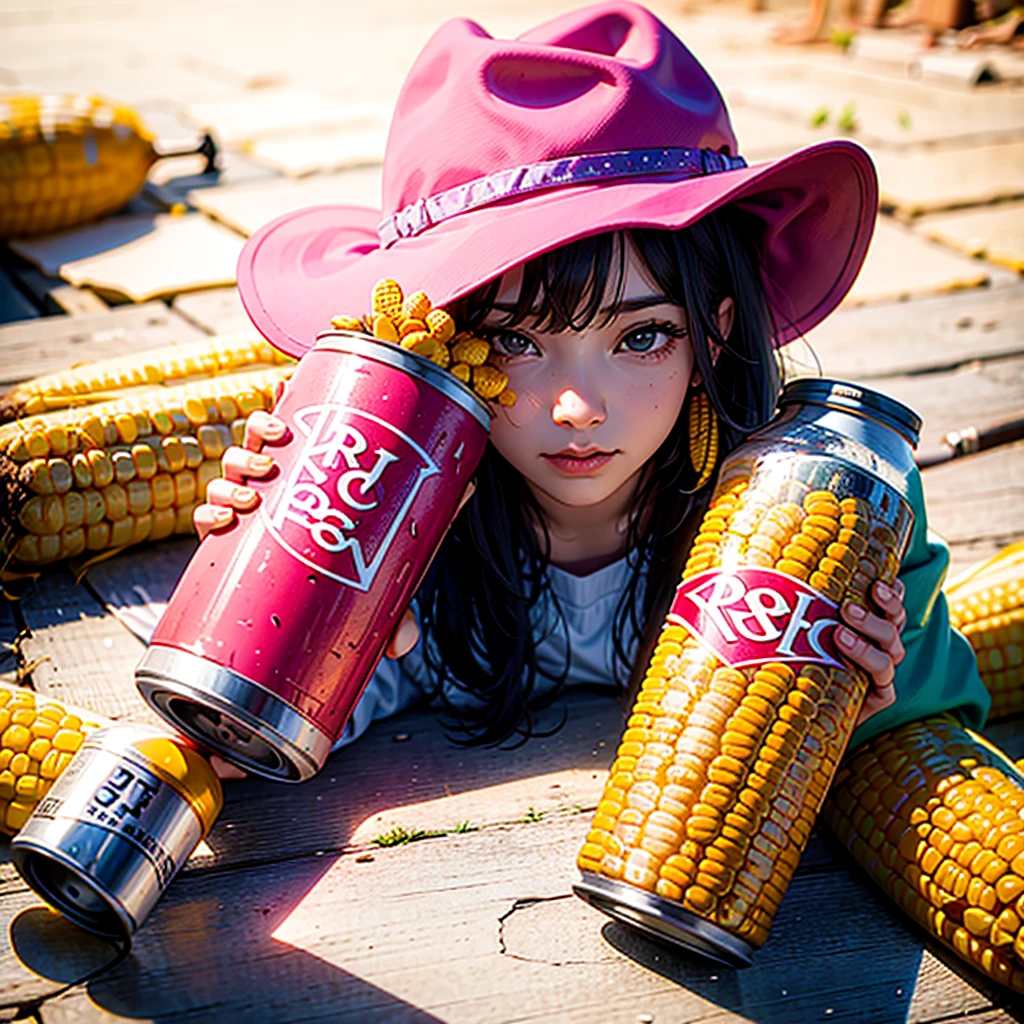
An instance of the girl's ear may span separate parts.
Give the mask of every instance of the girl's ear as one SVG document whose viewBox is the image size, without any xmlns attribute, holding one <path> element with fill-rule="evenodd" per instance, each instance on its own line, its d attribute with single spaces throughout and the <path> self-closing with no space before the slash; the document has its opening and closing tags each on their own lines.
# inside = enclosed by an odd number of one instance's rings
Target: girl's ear
<svg viewBox="0 0 1024 1024">
<path fill-rule="evenodd" d="M 716 315 L 718 329 L 720 335 L 724 340 L 728 339 L 734 324 L 735 314 L 735 303 L 732 297 L 726 296 L 720 303 Z M 716 363 L 721 351 L 721 347 L 709 338 L 709 346 L 713 363 Z M 700 371 L 694 370 L 691 380 L 695 386 L 699 386 L 701 382 Z"/>
<path fill-rule="evenodd" d="M 727 296 L 720 302 L 716 315 L 719 332 L 721 337 L 726 340 L 729 338 L 734 323 L 735 315 L 735 303 L 733 297 Z M 716 360 L 718 354 L 716 346 L 713 346 L 713 356 Z"/>
</svg>

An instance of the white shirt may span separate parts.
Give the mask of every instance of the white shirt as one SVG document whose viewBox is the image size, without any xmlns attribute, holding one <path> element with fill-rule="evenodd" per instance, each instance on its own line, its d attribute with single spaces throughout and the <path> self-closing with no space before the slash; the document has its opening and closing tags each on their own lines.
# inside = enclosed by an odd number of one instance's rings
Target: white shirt
<svg viewBox="0 0 1024 1024">
<path fill-rule="evenodd" d="M 546 592 L 533 611 L 537 641 L 538 692 L 545 685 L 545 676 L 559 677 L 564 669 L 567 645 L 572 649 L 565 686 L 592 684 L 614 685 L 622 668 L 616 665 L 613 637 L 613 622 L 621 595 L 628 581 L 631 570 L 626 556 L 590 574 L 578 576 L 552 566 L 547 569 L 547 578 L 564 616 L 564 626 L 557 620 Z M 332 749 L 338 749 L 359 737 L 373 721 L 385 718 L 407 709 L 423 696 L 423 684 L 429 671 L 425 663 L 421 639 L 410 653 L 399 659 L 383 658 L 367 686 L 342 734 Z M 636 640 L 627 622 L 625 639 L 627 653 L 632 650 Z M 454 701 L 459 700 L 459 691 L 453 687 L 448 696 Z"/>
</svg>

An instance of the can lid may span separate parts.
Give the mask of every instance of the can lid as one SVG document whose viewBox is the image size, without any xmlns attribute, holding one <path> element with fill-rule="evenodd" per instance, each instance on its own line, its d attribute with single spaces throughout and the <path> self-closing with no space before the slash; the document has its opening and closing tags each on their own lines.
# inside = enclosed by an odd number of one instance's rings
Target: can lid
<svg viewBox="0 0 1024 1024">
<path fill-rule="evenodd" d="M 201 823 L 203 836 L 208 834 L 223 805 L 223 793 L 220 781 L 207 759 L 183 737 L 171 735 L 157 728 L 132 724 L 124 724 L 97 731 L 88 738 L 87 743 L 101 745 L 105 749 L 128 754 L 135 752 L 143 759 L 147 768 L 174 788 L 190 805 Z"/>
<path fill-rule="evenodd" d="M 396 367 L 421 378 L 461 406 L 489 432 L 493 412 L 476 393 L 451 373 L 424 357 L 402 348 L 398 345 L 371 336 L 343 330 L 331 330 L 318 333 L 315 348 L 352 352 Z"/>
<path fill-rule="evenodd" d="M 918 444 L 922 420 L 911 408 L 882 392 L 851 383 L 825 378 L 802 378 L 785 384 L 779 400 L 779 408 L 795 404 L 816 404 L 867 416 L 897 431 L 914 447 Z"/>
</svg>

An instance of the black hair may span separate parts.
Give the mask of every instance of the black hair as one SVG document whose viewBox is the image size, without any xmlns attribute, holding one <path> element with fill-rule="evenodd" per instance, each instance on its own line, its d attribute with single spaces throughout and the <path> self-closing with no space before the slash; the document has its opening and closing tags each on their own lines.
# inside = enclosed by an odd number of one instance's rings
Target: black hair
<svg viewBox="0 0 1024 1024">
<path fill-rule="evenodd" d="M 542 732 L 537 715 L 557 699 L 568 675 L 570 651 L 558 676 L 542 673 L 536 664 L 537 630 L 558 629 L 565 621 L 546 579 L 551 547 L 541 510 L 521 475 L 489 444 L 476 475 L 477 493 L 457 518 L 420 589 L 418 599 L 424 656 L 431 676 L 427 694 L 440 704 L 449 738 L 466 745 L 523 741 Z M 773 414 L 782 378 L 773 340 L 775 328 L 764 295 L 755 242 L 764 229 L 760 221 L 734 207 L 724 207 L 682 230 L 634 229 L 586 237 L 527 262 L 515 307 L 500 322 L 504 328 L 526 323 L 544 331 L 582 330 L 595 321 L 606 294 L 622 297 L 628 239 L 665 297 L 686 310 L 696 366 L 720 423 L 719 461 Z M 630 574 L 614 617 L 613 638 L 622 687 L 628 678 L 632 651 L 626 649 L 627 630 L 640 637 L 655 614 L 660 616 L 677 579 L 645 579 L 647 566 L 676 564 L 687 526 L 704 507 L 713 482 L 699 489 L 689 455 L 688 420 L 685 406 L 674 427 L 651 460 L 638 485 L 627 534 Z M 502 283 L 498 278 L 452 307 L 459 329 L 479 330 L 495 303 Z M 734 322 L 727 339 L 720 335 L 716 314 L 723 297 L 735 301 Z M 535 621 L 540 599 L 546 592 L 554 617 L 544 625 Z"/>
</svg>

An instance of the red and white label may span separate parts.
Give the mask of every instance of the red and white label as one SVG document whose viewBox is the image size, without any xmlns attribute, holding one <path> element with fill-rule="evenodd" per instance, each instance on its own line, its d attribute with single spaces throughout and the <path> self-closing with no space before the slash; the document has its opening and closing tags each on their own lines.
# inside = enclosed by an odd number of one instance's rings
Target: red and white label
<svg viewBox="0 0 1024 1024">
<path fill-rule="evenodd" d="M 327 404 L 299 408 L 292 420 L 298 434 L 304 436 L 301 450 L 271 501 L 260 506 L 268 529 L 289 553 L 321 574 L 363 591 L 368 590 L 423 481 L 441 470 L 423 448 L 396 427 L 372 413 L 350 407 Z"/>
<path fill-rule="evenodd" d="M 743 567 L 731 571 L 709 570 L 693 577 L 680 584 L 668 615 L 669 620 L 686 628 L 697 640 L 725 663 L 736 668 L 771 662 L 803 662 L 842 667 L 833 633 L 839 621 L 837 605 L 803 582 L 776 570 L 759 567 Z"/>
</svg>

